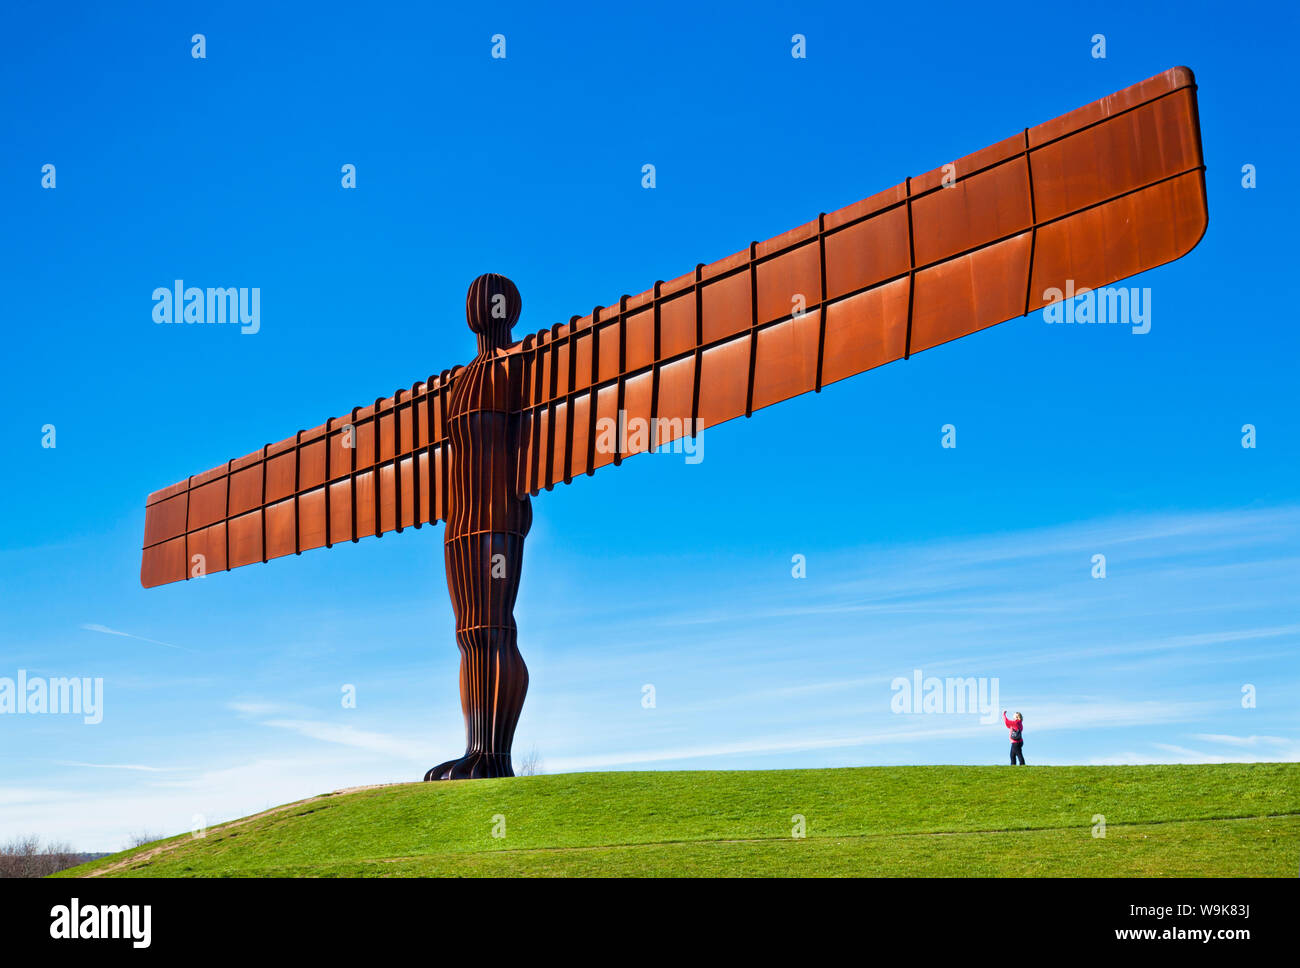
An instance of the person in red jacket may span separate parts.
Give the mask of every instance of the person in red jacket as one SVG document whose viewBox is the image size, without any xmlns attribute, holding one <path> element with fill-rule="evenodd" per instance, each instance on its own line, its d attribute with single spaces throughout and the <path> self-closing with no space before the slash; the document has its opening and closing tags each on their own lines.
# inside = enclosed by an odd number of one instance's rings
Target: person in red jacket
<svg viewBox="0 0 1300 968">
<path fill-rule="evenodd" d="M 1003 713 L 1005 726 L 1009 729 L 1011 742 L 1010 757 L 1010 765 L 1025 765 L 1023 754 L 1023 718 L 1020 712 L 1016 713 L 1014 720 L 1008 719 L 1006 709 Z"/>
</svg>

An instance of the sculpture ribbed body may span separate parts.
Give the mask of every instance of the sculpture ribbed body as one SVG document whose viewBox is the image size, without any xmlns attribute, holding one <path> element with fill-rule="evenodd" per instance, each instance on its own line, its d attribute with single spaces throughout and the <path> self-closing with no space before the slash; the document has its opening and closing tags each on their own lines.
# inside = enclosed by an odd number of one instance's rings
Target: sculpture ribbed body
<svg viewBox="0 0 1300 968">
<path fill-rule="evenodd" d="M 466 756 L 431 769 L 425 779 L 514 776 L 509 753 L 528 686 L 528 671 L 517 647 L 517 630 L 513 612 L 520 581 L 523 546 L 532 518 L 530 498 L 515 496 L 516 466 L 519 450 L 519 418 L 506 362 L 487 349 L 458 376 L 449 401 L 448 428 L 450 451 L 448 511 L 444 543 L 446 573 L 456 621 L 456 640 L 461 653 L 460 692 L 467 733 Z"/>
</svg>

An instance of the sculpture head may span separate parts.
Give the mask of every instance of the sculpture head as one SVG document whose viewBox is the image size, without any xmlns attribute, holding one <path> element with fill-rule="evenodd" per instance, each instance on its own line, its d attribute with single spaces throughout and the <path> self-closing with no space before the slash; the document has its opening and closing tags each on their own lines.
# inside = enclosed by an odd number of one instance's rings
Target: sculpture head
<svg viewBox="0 0 1300 968">
<path fill-rule="evenodd" d="M 487 273 L 476 278 L 471 284 L 467 294 L 466 307 L 467 321 L 470 329 L 478 335 L 480 348 L 501 348 L 512 344 L 511 328 L 519 317 L 522 307 L 522 300 L 518 290 L 511 280 L 501 274 Z"/>
</svg>

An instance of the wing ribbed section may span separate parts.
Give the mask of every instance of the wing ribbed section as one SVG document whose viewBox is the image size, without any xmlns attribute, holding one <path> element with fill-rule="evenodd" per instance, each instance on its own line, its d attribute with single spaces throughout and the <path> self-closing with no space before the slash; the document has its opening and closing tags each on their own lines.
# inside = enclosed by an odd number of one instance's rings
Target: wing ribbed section
<svg viewBox="0 0 1300 968">
<path fill-rule="evenodd" d="M 374 535 L 444 519 L 448 469 L 445 419 L 447 403 L 457 368 L 338 418 L 151 494 L 147 502 L 141 580 L 147 588 Z"/>
<path fill-rule="evenodd" d="M 1179 258 L 1200 242 L 1208 220 L 1194 77 L 1186 67 L 1173 69 L 761 243 L 640 293 L 524 339 L 522 345 L 526 397 L 518 491 L 535 492 L 700 430 L 1043 307 L 1050 290 L 1097 288 Z"/>
</svg>

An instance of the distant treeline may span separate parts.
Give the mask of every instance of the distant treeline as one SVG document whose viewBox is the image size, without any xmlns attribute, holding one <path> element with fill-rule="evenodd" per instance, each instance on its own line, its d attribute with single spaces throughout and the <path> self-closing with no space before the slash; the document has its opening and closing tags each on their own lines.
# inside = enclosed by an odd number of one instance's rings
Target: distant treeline
<svg viewBox="0 0 1300 968">
<path fill-rule="evenodd" d="M 68 844 L 56 843 L 42 845 L 40 839 L 34 835 L 15 838 L 0 846 L 0 878 L 30 878 L 46 876 L 107 855 L 104 853 L 75 852 Z"/>
</svg>

